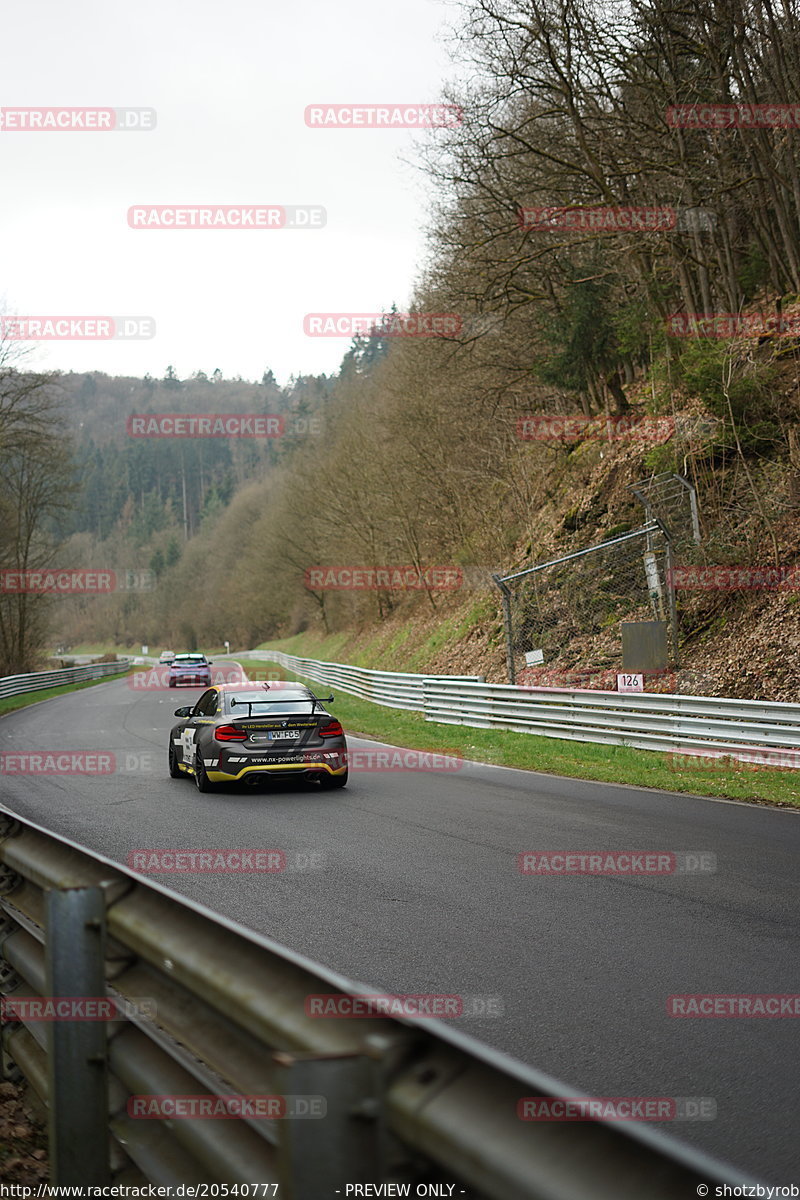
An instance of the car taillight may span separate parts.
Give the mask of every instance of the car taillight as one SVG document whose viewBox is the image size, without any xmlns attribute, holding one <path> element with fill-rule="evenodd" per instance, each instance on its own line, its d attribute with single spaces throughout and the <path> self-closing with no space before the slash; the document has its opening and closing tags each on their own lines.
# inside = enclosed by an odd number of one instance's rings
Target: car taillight
<svg viewBox="0 0 800 1200">
<path fill-rule="evenodd" d="M 323 738 L 328 737 L 340 736 L 344 733 L 341 724 L 336 720 L 331 720 L 327 725 L 323 726 L 318 729 L 318 735 Z"/>
<path fill-rule="evenodd" d="M 246 731 L 240 729 L 233 725 L 224 725 L 216 728 L 214 734 L 215 740 L 226 742 L 247 740 L 248 735 Z"/>
</svg>

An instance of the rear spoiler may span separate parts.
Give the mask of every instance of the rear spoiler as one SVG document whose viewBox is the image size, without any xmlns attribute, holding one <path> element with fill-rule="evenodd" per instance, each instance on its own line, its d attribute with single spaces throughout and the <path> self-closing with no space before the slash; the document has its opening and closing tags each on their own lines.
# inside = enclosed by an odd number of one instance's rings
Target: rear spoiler
<svg viewBox="0 0 800 1200">
<path fill-rule="evenodd" d="M 270 703 L 279 704 L 285 701 L 281 699 L 274 699 L 267 697 L 249 701 L 243 700 L 231 699 L 230 704 L 231 707 L 248 705 L 248 717 L 252 716 L 252 706 L 256 704 Z M 318 704 L 334 702 L 335 698 L 332 694 L 326 698 L 318 698 L 312 692 L 309 698 L 299 698 L 300 702 L 304 700 L 312 704 L 311 710 L 312 714 Z"/>
</svg>

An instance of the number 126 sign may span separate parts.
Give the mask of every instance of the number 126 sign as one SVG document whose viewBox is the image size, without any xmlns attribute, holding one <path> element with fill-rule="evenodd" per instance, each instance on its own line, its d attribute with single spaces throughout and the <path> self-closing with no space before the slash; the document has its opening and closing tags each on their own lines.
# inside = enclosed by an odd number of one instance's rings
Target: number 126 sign
<svg viewBox="0 0 800 1200">
<path fill-rule="evenodd" d="M 643 674 L 617 674 L 617 690 L 621 693 L 639 693 L 644 691 L 644 679 Z"/>
</svg>

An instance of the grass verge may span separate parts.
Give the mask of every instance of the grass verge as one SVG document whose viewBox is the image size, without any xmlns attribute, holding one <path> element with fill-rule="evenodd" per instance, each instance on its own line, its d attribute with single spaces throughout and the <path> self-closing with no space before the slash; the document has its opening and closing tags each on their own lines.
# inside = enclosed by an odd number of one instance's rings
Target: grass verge
<svg viewBox="0 0 800 1200">
<path fill-rule="evenodd" d="M 124 678 L 126 673 L 113 676 L 92 680 L 24 693 L 17 696 L 0 699 L 0 716 L 15 710 L 67 693 L 81 690 L 101 684 Z"/>
<path fill-rule="evenodd" d="M 753 768 L 727 760 L 708 760 L 709 766 L 673 764 L 667 753 L 563 740 L 516 732 L 427 722 L 421 713 L 383 707 L 334 690 L 336 715 L 348 731 L 413 749 L 446 752 L 481 762 L 594 781 L 629 785 L 675 792 L 800 808 L 800 771 Z M 300 678 L 267 663 L 242 658 L 237 660 L 258 679 L 266 670 L 276 670 L 286 679 Z"/>
</svg>

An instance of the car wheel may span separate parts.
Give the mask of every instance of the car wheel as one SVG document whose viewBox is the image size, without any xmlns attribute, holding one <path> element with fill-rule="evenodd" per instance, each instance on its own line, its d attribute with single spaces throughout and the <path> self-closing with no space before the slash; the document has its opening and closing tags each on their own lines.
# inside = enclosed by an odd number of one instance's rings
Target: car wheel
<svg viewBox="0 0 800 1200">
<path fill-rule="evenodd" d="M 176 681 L 173 679 L 169 679 L 169 687 L 172 688 L 176 686 Z"/>
<path fill-rule="evenodd" d="M 195 783 L 199 792 L 206 793 L 213 791 L 213 787 L 208 778 L 202 759 L 198 753 L 195 758 L 194 773 Z"/>
<path fill-rule="evenodd" d="M 332 775 L 325 775 L 320 778 L 320 785 L 323 790 L 327 790 L 345 787 L 348 781 L 348 772 L 347 770 L 341 775 L 336 776 Z"/>
<path fill-rule="evenodd" d="M 179 768 L 177 757 L 174 747 L 170 745 L 169 752 L 169 773 L 172 778 L 180 778 L 182 774 Z"/>
</svg>

